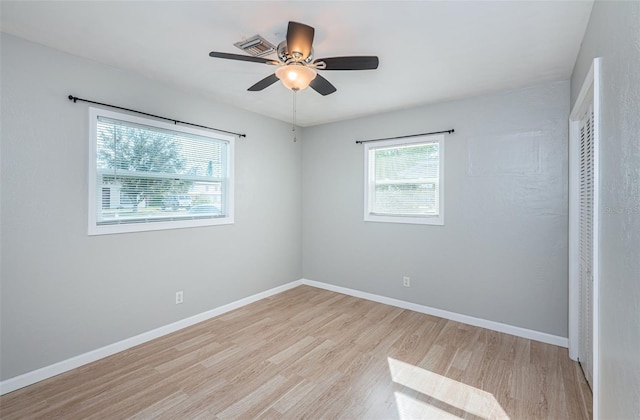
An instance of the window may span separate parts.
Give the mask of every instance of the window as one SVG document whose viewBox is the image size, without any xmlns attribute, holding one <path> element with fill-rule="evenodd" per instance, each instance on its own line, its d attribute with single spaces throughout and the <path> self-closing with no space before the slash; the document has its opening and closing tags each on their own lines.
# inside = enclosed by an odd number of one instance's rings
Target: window
<svg viewBox="0 0 640 420">
<path fill-rule="evenodd" d="M 444 225 L 443 210 L 443 189 L 444 135 L 432 135 L 368 143 L 364 144 L 365 161 L 365 208 L 364 221 Z"/>
<path fill-rule="evenodd" d="M 191 227 L 233 223 L 233 174 L 234 138 L 216 133 L 90 107 L 89 208 L 89 235 Z"/>
</svg>

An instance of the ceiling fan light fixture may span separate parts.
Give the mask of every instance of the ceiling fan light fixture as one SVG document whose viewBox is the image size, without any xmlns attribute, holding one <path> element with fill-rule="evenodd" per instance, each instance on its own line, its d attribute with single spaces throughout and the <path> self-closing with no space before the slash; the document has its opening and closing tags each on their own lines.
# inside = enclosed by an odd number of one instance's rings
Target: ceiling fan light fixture
<svg viewBox="0 0 640 420">
<path fill-rule="evenodd" d="M 297 91 L 302 90 L 308 87 L 310 83 L 314 80 L 317 74 L 315 70 L 302 64 L 297 63 L 293 63 L 278 68 L 275 72 L 276 77 L 278 77 L 284 86 L 291 90 Z"/>
</svg>

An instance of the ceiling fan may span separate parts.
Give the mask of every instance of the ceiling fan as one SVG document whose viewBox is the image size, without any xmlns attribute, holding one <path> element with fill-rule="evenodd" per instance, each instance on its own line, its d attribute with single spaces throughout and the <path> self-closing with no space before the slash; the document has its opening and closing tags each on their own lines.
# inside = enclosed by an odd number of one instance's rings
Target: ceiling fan
<svg viewBox="0 0 640 420">
<path fill-rule="evenodd" d="M 288 88 L 294 91 L 302 90 L 309 86 L 317 92 L 324 96 L 329 95 L 337 90 L 327 79 L 318 74 L 316 70 L 370 70 L 377 69 L 379 61 L 377 56 L 348 56 L 314 59 L 312 45 L 315 31 L 313 27 L 301 23 L 289 21 L 285 40 L 280 43 L 277 48 L 278 61 L 261 57 L 219 52 L 209 52 L 210 57 L 259 63 L 278 66 L 275 72 L 248 88 L 249 91 L 260 91 L 275 83 L 279 80 Z"/>
</svg>

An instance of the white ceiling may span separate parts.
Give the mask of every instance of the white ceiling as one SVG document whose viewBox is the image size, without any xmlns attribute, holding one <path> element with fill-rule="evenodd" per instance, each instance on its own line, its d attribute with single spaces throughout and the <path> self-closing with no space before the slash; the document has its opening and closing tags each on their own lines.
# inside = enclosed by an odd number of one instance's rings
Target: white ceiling
<svg viewBox="0 0 640 420">
<path fill-rule="evenodd" d="M 321 74 L 337 87 L 337 93 L 323 97 L 309 88 L 297 94 L 297 120 L 299 125 L 308 126 L 365 115 L 560 80 L 569 80 L 592 8 L 592 0 L 576 1 L 220 1 L 3 1 L 1 5 L 1 31 L 74 54 L 137 73 L 166 83 L 202 93 L 225 103 L 284 121 L 292 120 L 292 93 L 278 83 L 260 92 L 247 92 L 247 88 L 274 71 L 273 66 L 209 58 L 209 51 L 243 53 L 232 44 L 259 33 L 274 44 L 284 39 L 289 19 L 315 27 L 314 51 L 316 58 L 347 55 L 378 55 L 380 67 L 373 71 L 325 71 Z"/>
</svg>

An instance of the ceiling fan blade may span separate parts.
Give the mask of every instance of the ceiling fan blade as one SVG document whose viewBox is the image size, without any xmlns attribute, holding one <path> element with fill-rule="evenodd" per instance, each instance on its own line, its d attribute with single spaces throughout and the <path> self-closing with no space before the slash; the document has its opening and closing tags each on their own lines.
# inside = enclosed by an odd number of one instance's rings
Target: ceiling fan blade
<svg viewBox="0 0 640 420">
<path fill-rule="evenodd" d="M 252 86 L 248 88 L 248 91 L 260 91 L 268 87 L 273 84 L 279 80 L 275 74 L 271 74 L 258 82 Z"/>
<path fill-rule="evenodd" d="M 212 52 L 208 53 L 210 57 L 242 61 L 253 62 L 267 64 L 277 64 L 276 61 L 264 58 L 238 54 L 225 53 L 221 52 Z"/>
<path fill-rule="evenodd" d="M 291 21 L 288 24 L 288 28 L 286 37 L 287 49 L 289 53 L 297 59 L 296 55 L 299 54 L 301 60 L 306 59 L 311 53 L 313 40 L 315 31 L 313 27 L 300 23 Z"/>
<path fill-rule="evenodd" d="M 336 92 L 337 89 L 326 79 L 320 75 L 318 73 L 315 78 L 310 82 L 309 86 L 317 92 L 324 96 L 328 95 L 332 93 Z"/>
<path fill-rule="evenodd" d="M 372 70 L 378 68 L 379 60 L 377 56 L 346 56 L 342 57 L 338 57 L 322 58 L 314 60 L 314 64 L 324 62 L 326 66 L 323 70 Z"/>
</svg>

